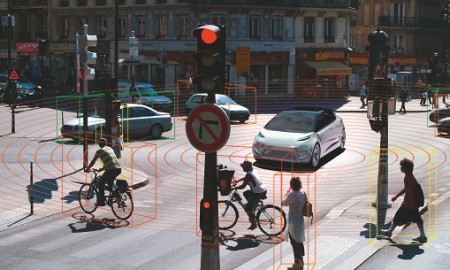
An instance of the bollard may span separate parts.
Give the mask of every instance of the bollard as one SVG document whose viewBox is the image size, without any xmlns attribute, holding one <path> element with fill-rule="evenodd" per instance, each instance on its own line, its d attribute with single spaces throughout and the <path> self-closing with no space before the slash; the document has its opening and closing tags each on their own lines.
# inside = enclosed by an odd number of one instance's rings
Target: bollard
<svg viewBox="0 0 450 270">
<path fill-rule="evenodd" d="M 30 185 L 29 189 L 30 195 L 29 194 L 30 202 L 30 214 L 33 215 L 34 213 L 34 203 L 33 186 L 33 161 L 30 161 Z"/>
</svg>

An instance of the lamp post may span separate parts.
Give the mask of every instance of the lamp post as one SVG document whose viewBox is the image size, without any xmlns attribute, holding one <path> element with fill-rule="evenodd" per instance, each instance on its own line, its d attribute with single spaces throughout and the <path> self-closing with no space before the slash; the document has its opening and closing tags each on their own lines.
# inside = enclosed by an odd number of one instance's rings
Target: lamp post
<svg viewBox="0 0 450 270">
<path fill-rule="evenodd" d="M 377 226 L 378 228 L 385 223 L 387 209 L 391 207 L 388 197 L 388 115 L 395 113 L 395 93 L 394 93 L 391 79 L 387 77 L 388 57 L 388 52 L 389 48 L 386 44 L 388 37 L 387 33 L 379 29 L 377 29 L 368 36 L 368 40 L 370 44 L 367 48 L 369 52 L 369 76 L 368 81 L 369 89 L 367 114 L 372 130 L 380 134 L 379 160 L 377 178 L 377 195 L 375 200 L 371 205 L 377 208 Z"/>
</svg>

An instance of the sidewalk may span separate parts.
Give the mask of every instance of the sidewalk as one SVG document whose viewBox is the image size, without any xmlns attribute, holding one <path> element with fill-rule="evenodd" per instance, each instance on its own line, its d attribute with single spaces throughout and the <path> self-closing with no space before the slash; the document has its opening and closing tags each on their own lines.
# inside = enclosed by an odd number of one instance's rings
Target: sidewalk
<svg viewBox="0 0 450 270">
<path fill-rule="evenodd" d="M 311 107 L 323 107 L 332 109 L 338 112 L 367 113 L 367 106 L 363 109 L 361 109 L 361 102 L 359 96 L 352 96 L 341 99 L 309 99 L 294 97 L 275 97 L 271 98 L 262 96 L 258 101 L 257 106 L 257 113 L 278 113 L 279 111 L 292 109 L 298 107 L 306 106 Z M 413 99 L 408 102 L 405 105 L 407 113 L 410 112 L 424 112 L 432 110 L 431 106 L 420 106 L 420 99 Z M 244 101 L 241 105 L 247 106 L 251 111 L 254 110 L 253 105 L 250 101 L 247 105 Z M 396 112 L 397 114 L 401 106 L 401 102 L 396 100 Z M 445 104 L 440 101 L 439 108 L 445 108 Z"/>
<path fill-rule="evenodd" d="M 37 181 L 33 183 L 36 188 L 35 192 L 37 198 L 33 204 L 34 214 L 31 216 L 31 205 L 29 201 L 24 200 L 22 205 L 15 208 L 0 211 L 0 231 L 53 215 L 61 213 L 62 211 L 61 201 L 67 200 L 71 203 L 64 202 L 64 208 L 66 212 L 71 209 L 80 208 L 76 197 L 78 190 L 72 190 L 74 185 L 78 186 L 90 179 L 81 168 L 73 172 L 73 168 L 65 168 L 57 169 L 52 165 L 47 166 L 41 163 L 39 166 L 45 168 L 45 175 L 53 175 L 58 177 L 51 179 L 42 179 L 45 181 Z M 144 172 L 126 167 L 122 167 L 122 172 L 118 179 L 124 179 L 135 189 L 146 185 L 149 180 L 149 176 Z M 63 188 L 62 179 L 67 177 L 71 180 L 64 180 L 64 185 L 70 184 L 70 188 L 62 193 L 66 196 L 59 198 Z M 35 175 L 43 175 L 35 167 Z M 82 161 L 75 161 L 71 164 L 82 164 Z M 80 179 L 78 181 L 71 179 Z M 65 172 L 63 176 L 61 172 Z M 39 198 L 39 196 L 44 198 Z"/>
<path fill-rule="evenodd" d="M 352 198 L 334 208 L 323 218 L 307 230 L 307 239 L 310 239 L 309 243 L 305 243 L 305 269 L 350 270 L 356 268 L 383 247 L 390 244 L 389 239 L 381 235 L 377 235 L 377 211 L 370 200 L 375 198 L 370 198 L 366 195 L 361 195 Z M 283 242 L 270 249 L 235 270 L 262 269 L 268 270 L 279 269 L 286 269 L 291 266 L 294 260 L 291 246 L 289 242 Z M 390 223 L 403 200 L 400 199 L 392 203 L 392 207 L 387 210 L 385 224 Z M 411 240 L 410 235 L 407 235 L 402 231 L 413 227 L 414 233 L 418 233 L 416 225 L 413 224 L 407 228 L 397 227 L 393 234 L 392 239 L 398 235 Z M 421 208 L 421 213 L 427 212 L 427 204 Z"/>
</svg>

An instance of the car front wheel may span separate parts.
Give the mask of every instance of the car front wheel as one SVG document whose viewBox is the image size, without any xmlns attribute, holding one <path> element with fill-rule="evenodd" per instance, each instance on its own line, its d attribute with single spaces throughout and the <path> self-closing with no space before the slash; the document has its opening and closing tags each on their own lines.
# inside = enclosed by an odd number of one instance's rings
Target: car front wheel
<svg viewBox="0 0 450 270">
<path fill-rule="evenodd" d="M 320 145 L 316 143 L 311 154 L 311 159 L 310 163 L 312 167 L 317 168 L 319 166 L 320 162 Z"/>
<path fill-rule="evenodd" d="M 162 127 L 158 124 L 156 124 L 152 126 L 150 130 L 150 134 L 152 138 L 159 139 L 161 137 L 162 133 Z"/>
</svg>

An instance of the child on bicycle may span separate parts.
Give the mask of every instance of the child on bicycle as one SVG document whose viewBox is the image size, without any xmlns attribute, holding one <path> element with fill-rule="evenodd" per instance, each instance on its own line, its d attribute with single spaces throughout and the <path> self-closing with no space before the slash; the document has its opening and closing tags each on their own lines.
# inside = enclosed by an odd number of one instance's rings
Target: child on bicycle
<svg viewBox="0 0 450 270">
<path fill-rule="evenodd" d="M 86 171 L 90 171 L 91 166 L 92 168 L 99 157 L 104 165 L 103 168 L 105 171 L 100 178 L 98 187 L 99 189 L 99 193 L 97 197 L 97 206 L 105 206 L 105 197 L 104 190 L 106 182 L 110 186 L 111 186 L 116 177 L 121 174 L 121 167 L 120 162 L 114 153 L 114 151 L 111 147 L 107 146 L 106 147 L 107 141 L 104 137 L 98 140 L 99 148 L 96 152 L 93 158 L 86 169 Z"/>
<path fill-rule="evenodd" d="M 245 210 L 248 215 L 251 226 L 247 229 L 252 230 L 257 228 L 255 213 L 256 206 L 260 200 L 266 198 L 267 191 L 266 187 L 259 176 L 255 171 L 254 173 L 253 167 L 251 162 L 247 160 L 240 164 L 242 168 L 246 175 L 242 178 L 236 181 L 236 183 L 241 182 L 244 183 L 234 188 L 239 189 L 243 189 L 248 185 L 250 189 L 243 192 L 244 196 L 247 200 L 247 205 L 246 203 Z"/>
</svg>

